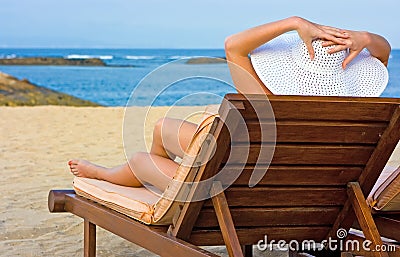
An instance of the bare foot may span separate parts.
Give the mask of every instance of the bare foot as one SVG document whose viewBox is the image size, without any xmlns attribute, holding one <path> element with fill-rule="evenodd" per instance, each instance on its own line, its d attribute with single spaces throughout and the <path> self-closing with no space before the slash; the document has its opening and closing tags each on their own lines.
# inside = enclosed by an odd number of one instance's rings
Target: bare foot
<svg viewBox="0 0 400 257">
<path fill-rule="evenodd" d="M 97 179 L 101 179 L 101 174 L 108 171 L 108 169 L 104 167 L 96 165 L 86 160 L 74 159 L 68 162 L 69 167 L 70 165 L 70 170 L 72 174 L 79 177 L 92 178 Z"/>
</svg>

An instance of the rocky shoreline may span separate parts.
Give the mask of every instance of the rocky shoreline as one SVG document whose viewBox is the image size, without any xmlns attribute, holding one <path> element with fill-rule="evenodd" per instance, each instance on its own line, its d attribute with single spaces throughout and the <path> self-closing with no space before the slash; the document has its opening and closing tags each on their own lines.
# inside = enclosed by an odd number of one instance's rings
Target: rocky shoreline
<svg viewBox="0 0 400 257">
<path fill-rule="evenodd" d="M 194 58 L 190 58 L 186 63 L 187 64 L 215 64 L 226 63 L 226 59 L 223 57 L 192 57 Z"/>
<path fill-rule="evenodd" d="M 20 80 L 14 77 L 4 73 L 0 72 L 0 106 L 23 106 L 46 105 L 54 105 L 77 106 L 98 106 L 100 105 L 90 101 L 85 100 L 63 93 L 52 90 L 39 86 L 35 85 L 31 83 L 26 79 Z"/>
<path fill-rule="evenodd" d="M 106 66 L 106 63 L 102 60 L 98 58 L 76 59 L 67 59 L 60 57 L 25 57 L 23 58 L 6 58 L 0 59 L 0 65 L 54 65 L 77 66 Z"/>
<path fill-rule="evenodd" d="M 0 58 L 0 65 L 50 65 L 65 66 L 96 66 L 119 67 L 136 67 L 133 65 L 109 65 L 99 58 L 75 59 L 68 59 L 60 57 L 20 57 L 16 58 Z M 187 60 L 185 64 L 211 64 L 226 63 L 225 57 L 194 57 Z"/>
</svg>

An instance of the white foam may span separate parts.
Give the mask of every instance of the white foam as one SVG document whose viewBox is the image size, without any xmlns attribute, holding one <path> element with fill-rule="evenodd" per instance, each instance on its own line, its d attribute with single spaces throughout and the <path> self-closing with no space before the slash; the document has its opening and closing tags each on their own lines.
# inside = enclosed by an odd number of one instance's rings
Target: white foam
<svg viewBox="0 0 400 257">
<path fill-rule="evenodd" d="M 88 55 L 82 55 L 74 54 L 70 54 L 72 55 L 67 55 L 66 58 L 69 59 L 87 59 L 92 57 Z"/>
<path fill-rule="evenodd" d="M 195 57 L 197 56 L 171 56 L 168 58 L 173 59 L 186 59 Z"/>
<path fill-rule="evenodd" d="M 144 60 L 148 60 L 158 58 L 155 56 L 135 56 L 129 55 L 124 57 L 127 59 L 134 60 L 139 60 L 143 59 Z"/>
<path fill-rule="evenodd" d="M 10 54 L 8 55 L 0 55 L 0 58 L 3 59 L 15 59 L 17 56 L 14 54 Z"/>
<path fill-rule="evenodd" d="M 85 55 L 75 54 L 71 54 L 66 56 L 67 59 L 84 59 L 97 58 L 105 60 L 107 59 L 108 60 L 113 59 L 113 56 L 111 55 L 99 55 L 101 56 L 95 55 Z"/>
<path fill-rule="evenodd" d="M 10 54 L 12 55 L 7 55 L 6 58 L 9 59 L 13 59 L 17 57 L 16 54 Z"/>
<path fill-rule="evenodd" d="M 113 56 L 111 55 L 106 55 L 102 56 L 99 56 L 97 57 L 103 60 L 109 60 L 113 59 Z"/>
</svg>

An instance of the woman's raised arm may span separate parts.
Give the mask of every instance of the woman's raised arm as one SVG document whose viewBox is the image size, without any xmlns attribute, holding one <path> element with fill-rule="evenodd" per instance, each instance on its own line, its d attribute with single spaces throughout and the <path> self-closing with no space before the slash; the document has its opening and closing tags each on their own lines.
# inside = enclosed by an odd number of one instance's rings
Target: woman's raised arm
<svg viewBox="0 0 400 257">
<path fill-rule="evenodd" d="M 343 44 L 343 39 L 347 37 L 342 30 L 330 27 L 319 25 L 299 17 L 291 17 L 285 19 L 265 24 L 237 33 L 226 38 L 225 43 L 225 47 L 226 57 L 230 68 L 233 81 L 239 93 L 246 94 L 259 94 L 263 93 L 270 94 L 272 93 L 266 88 L 258 77 L 252 66 L 248 56 L 251 51 L 280 35 L 290 31 L 296 30 L 306 45 L 310 54 L 310 58 L 314 59 L 314 51 L 311 44 L 313 40 L 318 38 L 339 44 Z"/>
</svg>

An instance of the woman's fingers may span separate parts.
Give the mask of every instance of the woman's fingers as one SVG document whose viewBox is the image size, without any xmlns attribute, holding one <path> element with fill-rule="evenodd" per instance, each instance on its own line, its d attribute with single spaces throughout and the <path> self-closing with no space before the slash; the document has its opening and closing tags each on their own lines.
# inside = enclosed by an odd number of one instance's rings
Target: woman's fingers
<svg viewBox="0 0 400 257">
<path fill-rule="evenodd" d="M 346 57 L 342 64 L 343 69 L 346 69 L 347 65 L 358 55 L 360 51 L 350 51 L 349 55 Z"/>
<path fill-rule="evenodd" d="M 320 27 L 323 31 L 336 37 L 345 39 L 349 37 L 349 35 L 346 30 L 341 29 L 333 27 L 320 25 Z"/>
<path fill-rule="evenodd" d="M 339 32 L 344 30 L 335 27 L 323 25 L 319 25 L 319 27 L 325 30 L 330 30 Z"/>
<path fill-rule="evenodd" d="M 345 40 L 343 38 L 339 38 L 332 35 L 328 33 L 324 33 L 320 35 L 319 38 L 326 41 L 331 42 L 332 42 L 337 45 L 342 45 L 346 44 Z"/>
<path fill-rule="evenodd" d="M 337 45 L 335 42 L 331 41 L 324 41 L 323 43 L 322 41 L 322 46 L 325 47 L 334 46 L 332 45 Z"/>
<path fill-rule="evenodd" d="M 335 46 L 329 49 L 328 52 L 329 54 L 333 54 L 341 51 L 344 50 L 348 49 L 350 47 L 347 45 L 335 45 Z"/>
<path fill-rule="evenodd" d="M 305 42 L 305 43 L 309 53 L 311 61 L 312 60 L 314 60 L 315 54 L 314 49 L 312 45 L 312 41 L 309 41 Z"/>
</svg>

